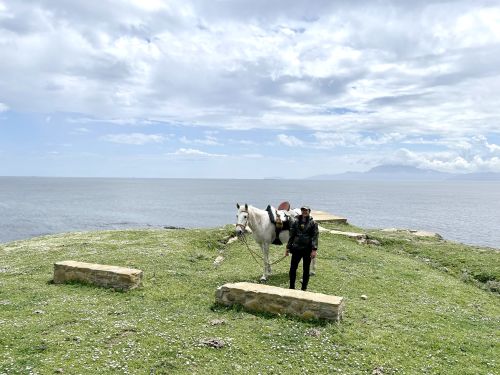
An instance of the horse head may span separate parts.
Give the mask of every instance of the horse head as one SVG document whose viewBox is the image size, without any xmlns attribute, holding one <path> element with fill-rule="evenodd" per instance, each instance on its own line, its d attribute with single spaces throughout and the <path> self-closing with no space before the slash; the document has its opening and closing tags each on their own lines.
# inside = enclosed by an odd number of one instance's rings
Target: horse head
<svg viewBox="0 0 500 375">
<path fill-rule="evenodd" d="M 248 210 L 248 203 L 241 207 L 237 202 L 237 206 L 236 204 L 238 210 L 237 214 L 236 233 L 239 236 L 244 234 L 245 233 L 245 229 L 248 224 L 249 213 Z"/>
</svg>

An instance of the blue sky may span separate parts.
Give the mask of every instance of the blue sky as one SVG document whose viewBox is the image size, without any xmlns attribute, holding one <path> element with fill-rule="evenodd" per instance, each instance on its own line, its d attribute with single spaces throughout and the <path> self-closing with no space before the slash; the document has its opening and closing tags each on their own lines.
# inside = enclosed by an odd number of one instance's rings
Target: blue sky
<svg viewBox="0 0 500 375">
<path fill-rule="evenodd" d="M 55 176 L 176 177 L 230 178 L 305 177 L 318 174 L 363 171 L 380 164 L 401 164 L 452 172 L 500 171 L 500 5 L 495 1 L 381 1 L 211 1 L 109 0 L 100 2 L 35 0 L 15 1 L 0 0 L 0 175 Z"/>
</svg>

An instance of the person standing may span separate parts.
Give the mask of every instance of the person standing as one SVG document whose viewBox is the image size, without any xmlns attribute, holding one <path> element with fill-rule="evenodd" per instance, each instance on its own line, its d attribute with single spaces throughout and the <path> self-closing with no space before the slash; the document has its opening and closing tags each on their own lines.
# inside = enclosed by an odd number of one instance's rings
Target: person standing
<svg viewBox="0 0 500 375">
<path fill-rule="evenodd" d="M 285 256 L 288 256 L 291 252 L 292 256 L 289 273 L 290 285 L 290 289 L 295 289 L 296 272 L 301 259 L 303 263 L 303 279 L 301 289 L 305 291 L 308 285 L 311 260 L 316 257 L 318 244 L 318 225 L 310 215 L 311 209 L 307 206 L 301 206 L 301 213 L 292 224 L 290 228 L 290 235 L 285 252 Z"/>
</svg>

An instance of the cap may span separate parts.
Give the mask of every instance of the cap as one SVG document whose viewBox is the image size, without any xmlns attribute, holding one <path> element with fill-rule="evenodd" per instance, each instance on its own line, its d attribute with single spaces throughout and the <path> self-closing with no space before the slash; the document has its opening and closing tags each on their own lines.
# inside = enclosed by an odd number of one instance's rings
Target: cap
<svg viewBox="0 0 500 375">
<path fill-rule="evenodd" d="M 306 210 L 311 211 L 310 207 L 306 205 L 302 205 L 304 206 L 301 206 L 301 210 L 305 209 Z"/>
</svg>

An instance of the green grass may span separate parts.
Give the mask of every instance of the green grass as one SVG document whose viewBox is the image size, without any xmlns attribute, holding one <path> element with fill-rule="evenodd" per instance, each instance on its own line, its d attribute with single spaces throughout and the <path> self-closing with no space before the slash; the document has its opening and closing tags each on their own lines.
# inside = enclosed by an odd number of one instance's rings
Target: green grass
<svg viewBox="0 0 500 375">
<path fill-rule="evenodd" d="M 52 374 L 62 370 L 64 374 L 283 374 L 371 374 L 376 368 L 386 374 L 500 374 L 499 295 L 487 285 L 498 281 L 500 252 L 435 240 L 425 240 L 373 231 L 370 235 L 380 240 L 383 246 L 359 245 L 355 241 L 329 234 L 321 233 L 317 275 L 310 280 L 310 291 L 345 296 L 346 312 L 342 323 L 309 322 L 289 317 L 250 313 L 237 308 L 226 308 L 213 304 L 216 287 L 228 282 L 247 281 L 257 282 L 262 272 L 240 241 L 225 247 L 224 241 L 230 233 L 228 227 L 214 230 L 137 230 L 63 234 L 0 245 L 0 374 Z M 120 292 L 79 284 L 51 285 L 53 263 L 61 260 L 75 260 L 140 268 L 145 272 L 144 287 L 128 292 Z M 275 265 L 269 284 L 287 287 L 289 259 Z M 225 341 L 225 347 L 217 350 L 203 345 L 203 341 L 213 338 Z M 216 269 L 212 264 L 220 251 L 224 251 L 225 261 Z M 282 256 L 283 247 L 273 247 L 272 260 Z M 224 320 L 224 324 L 211 325 L 214 319 Z M 317 329 L 319 336 L 309 335 L 310 329 Z M 344 225 L 343 230 L 354 230 Z"/>
</svg>

